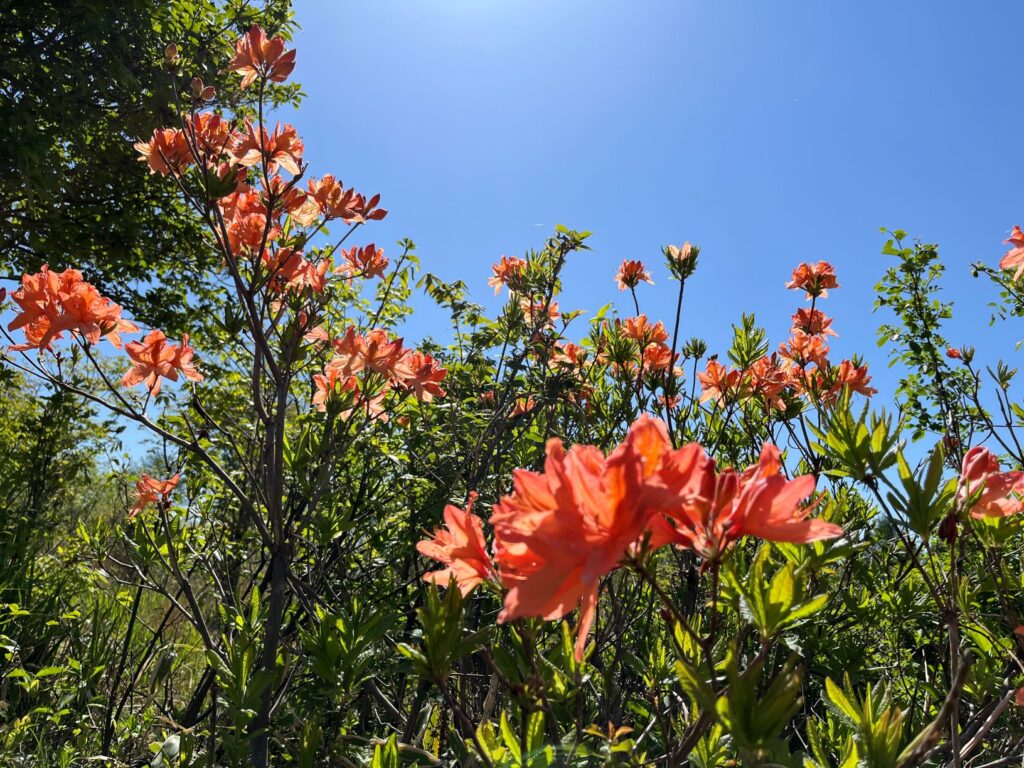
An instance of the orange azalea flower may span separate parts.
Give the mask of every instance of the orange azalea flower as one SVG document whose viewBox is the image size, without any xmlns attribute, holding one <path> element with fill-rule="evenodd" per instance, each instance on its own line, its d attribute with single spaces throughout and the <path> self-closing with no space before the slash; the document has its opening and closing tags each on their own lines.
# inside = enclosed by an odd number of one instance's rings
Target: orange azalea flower
<svg viewBox="0 0 1024 768">
<path fill-rule="evenodd" d="M 303 335 L 303 339 L 314 345 L 320 345 L 328 343 L 330 341 L 330 337 L 324 325 L 320 324 L 310 330 Z M 306 323 L 302 323 L 302 327 L 305 327 Z"/>
<path fill-rule="evenodd" d="M 314 374 L 313 379 L 315 390 L 311 401 L 318 411 L 323 412 L 327 411 L 327 404 L 332 398 L 345 392 L 354 392 L 358 395 L 358 382 L 355 377 L 346 373 L 342 367 L 328 364 L 323 374 Z"/>
<path fill-rule="evenodd" d="M 550 362 L 555 365 L 561 365 L 574 368 L 582 366 L 584 364 L 587 354 L 580 346 L 570 342 L 564 343 L 556 342 L 551 351 Z"/>
<path fill-rule="evenodd" d="M 282 205 L 286 213 L 296 222 L 303 227 L 311 227 L 321 215 L 321 209 L 315 198 L 300 189 L 293 188 L 287 192 L 282 201 Z"/>
<path fill-rule="evenodd" d="M 357 391 L 355 400 L 351 408 L 345 409 L 338 416 L 343 421 L 348 419 L 357 411 L 365 415 L 368 421 L 373 421 L 378 419 L 382 422 L 386 422 L 390 419 L 385 411 L 384 400 L 388 390 L 386 388 L 371 397 L 367 397 Z"/>
<path fill-rule="evenodd" d="M 326 174 L 320 179 L 311 178 L 308 183 L 308 195 L 318 203 L 322 211 L 327 212 L 335 205 L 344 192 L 341 184 L 332 174 Z"/>
<path fill-rule="evenodd" d="M 871 379 L 866 365 L 856 366 L 849 360 L 843 360 L 840 364 L 836 373 L 836 387 L 847 387 L 852 391 L 869 397 L 877 393 L 877 390 L 869 386 Z"/>
<path fill-rule="evenodd" d="M 615 277 L 617 283 L 620 291 L 635 288 L 642 280 L 652 285 L 654 284 L 649 273 L 644 266 L 639 260 L 624 260 L 621 265 Z"/>
<path fill-rule="evenodd" d="M 386 217 L 387 209 L 378 208 L 380 195 L 376 194 L 368 199 L 361 194 L 355 193 L 351 202 L 339 213 L 342 221 L 349 224 L 358 223 L 364 223 L 368 221 L 379 221 Z"/>
<path fill-rule="evenodd" d="M 658 402 L 661 406 L 663 408 L 667 410 L 673 410 L 678 406 L 682 399 L 680 395 L 671 395 L 663 394 L 658 397 Z"/>
<path fill-rule="evenodd" d="M 228 244 L 234 257 L 255 253 L 260 247 L 277 238 L 281 232 L 280 228 L 273 224 L 268 228 L 267 217 L 261 213 L 251 213 L 236 216 L 227 224 Z"/>
<path fill-rule="evenodd" d="M 370 278 L 383 276 L 388 265 L 388 260 L 384 255 L 384 251 L 372 243 L 361 248 L 355 246 L 348 250 L 342 250 L 341 255 L 345 262 L 338 267 L 338 272 L 347 274 L 350 278 L 357 277 Z"/>
<path fill-rule="evenodd" d="M 244 166 L 253 166 L 258 164 L 265 158 L 267 162 L 267 173 L 275 173 L 279 165 L 293 175 L 299 175 L 304 149 L 304 145 L 293 126 L 287 124 L 282 128 L 279 122 L 272 133 L 268 134 L 265 128 L 260 128 L 258 136 L 256 127 L 251 120 L 246 120 L 247 134 L 237 141 L 231 151 L 236 162 Z"/>
<path fill-rule="evenodd" d="M 241 137 L 232 130 L 230 123 L 220 115 L 210 112 L 194 114 L 186 118 L 186 125 L 197 149 L 200 157 L 204 163 L 217 161 L 235 142 L 240 141 Z"/>
<path fill-rule="evenodd" d="M 1000 472 L 1000 464 L 997 457 L 989 450 L 982 446 L 975 446 L 966 453 L 963 459 L 961 473 L 957 491 L 957 500 L 964 504 L 981 489 L 981 494 L 971 505 L 970 509 L 972 517 L 979 519 L 986 517 L 1002 517 L 1020 513 L 1024 508 L 1024 501 L 1019 497 L 1024 490 L 1024 471 Z"/>
<path fill-rule="evenodd" d="M 416 548 L 420 554 L 443 563 L 448 567 L 424 574 L 423 579 L 429 583 L 447 587 L 452 576 L 464 597 L 482 582 L 496 577 L 496 573 L 486 547 L 482 520 L 471 511 L 478 494 L 471 491 L 465 511 L 448 504 L 444 510 L 445 526 L 435 530 L 432 538 L 418 542 Z"/>
<path fill-rule="evenodd" d="M 155 129 L 152 138 L 149 142 L 138 142 L 134 146 L 141 156 L 140 161 L 147 163 L 150 169 L 150 173 L 158 173 L 164 175 L 178 173 L 194 162 L 194 157 L 183 132 L 177 129 L 167 128 Z"/>
<path fill-rule="evenodd" d="M 783 360 L 784 369 L 788 376 L 790 384 L 798 394 L 814 399 L 825 397 L 826 401 L 832 401 L 839 392 L 833 388 L 834 382 L 828 379 L 825 368 L 814 368 L 799 366 L 788 360 Z"/>
<path fill-rule="evenodd" d="M 351 206 L 355 204 L 357 194 L 353 189 L 345 190 L 340 182 L 333 175 L 327 174 L 321 180 L 311 179 L 308 184 L 309 195 L 318 205 L 321 212 L 329 219 L 340 218 L 349 215 Z"/>
<path fill-rule="evenodd" d="M 175 474 L 171 478 L 162 481 L 152 478 L 144 472 L 137 482 L 135 492 L 135 502 L 128 514 L 130 519 L 151 504 L 160 504 L 165 505 L 169 503 L 171 493 L 177 486 L 180 480 L 180 474 Z"/>
<path fill-rule="evenodd" d="M 711 400 L 720 403 L 737 395 L 741 387 L 743 373 L 738 370 L 730 370 L 716 360 L 709 360 L 705 372 L 696 374 L 702 387 L 702 396 L 700 402 Z"/>
<path fill-rule="evenodd" d="M 842 527 L 817 519 L 807 519 L 812 507 L 801 507 L 801 502 L 813 493 L 816 481 L 811 474 L 788 480 L 781 473 L 780 452 L 776 446 L 765 443 L 758 464 L 741 473 L 729 468 L 717 474 L 714 460 L 707 457 L 699 444 L 691 444 L 677 450 L 668 464 L 679 463 L 677 486 L 687 491 L 682 505 L 663 510 L 674 525 L 668 533 L 676 543 L 694 551 L 708 562 L 719 560 L 739 538 L 748 535 L 775 542 L 807 543 L 843 535 Z"/>
<path fill-rule="evenodd" d="M 277 172 L 266 179 L 260 179 L 259 199 L 265 209 L 270 209 L 272 203 L 274 219 L 278 219 L 282 211 L 290 213 L 300 209 L 307 203 L 308 194 L 296 185 L 296 180 L 287 180 Z"/>
<path fill-rule="evenodd" d="M 545 301 L 532 302 L 528 297 L 522 297 L 519 301 L 519 306 L 524 315 L 524 318 L 528 326 L 533 327 L 539 323 L 546 310 L 547 322 L 543 325 L 550 328 L 553 324 L 553 321 L 560 317 L 558 306 L 558 302 L 552 302 L 545 307 Z"/>
<path fill-rule="evenodd" d="M 674 358 L 670 348 L 664 344 L 650 344 L 644 348 L 643 355 L 643 368 L 648 371 L 656 372 L 672 370 L 676 358 L 678 358 L 678 352 Z"/>
<path fill-rule="evenodd" d="M 785 411 L 786 405 L 781 396 L 782 392 L 789 386 L 790 380 L 789 374 L 779 365 L 777 357 L 774 353 L 771 357 L 765 356 L 754 362 L 750 367 L 749 371 L 751 386 L 754 394 L 763 399 L 767 405 L 781 411 Z"/>
<path fill-rule="evenodd" d="M 534 398 L 532 397 L 519 398 L 515 403 L 509 415 L 514 418 L 515 417 L 525 415 L 531 412 L 536 408 L 537 404 Z"/>
<path fill-rule="evenodd" d="M 822 368 L 828 363 L 827 358 L 829 348 L 821 336 L 813 336 L 799 330 L 794 330 L 788 342 L 780 345 L 779 354 L 782 358 L 792 361 L 795 365 L 800 367 L 812 364 Z"/>
<path fill-rule="evenodd" d="M 332 344 L 335 355 L 327 365 L 328 369 L 336 369 L 345 376 L 352 376 L 365 368 L 366 342 L 362 335 L 357 334 L 354 327 L 349 327 L 342 338 L 333 340 Z"/>
<path fill-rule="evenodd" d="M 417 398 L 423 402 L 430 402 L 436 397 L 443 397 L 446 391 L 439 386 L 446 376 L 446 369 L 440 367 L 430 355 L 415 351 L 405 356 L 395 367 L 395 375 L 403 387 L 414 392 Z"/>
<path fill-rule="evenodd" d="M 367 199 L 353 189 L 345 190 L 340 182 L 333 175 L 327 174 L 321 180 L 311 179 L 308 185 L 309 194 L 318 204 L 321 212 L 329 219 L 339 218 L 346 223 L 362 223 L 372 220 L 381 220 L 386 217 L 388 210 L 377 208 L 380 198 L 379 194 Z"/>
<path fill-rule="evenodd" d="M 284 51 L 285 42 L 282 37 L 268 39 L 263 29 L 255 24 L 246 34 L 235 43 L 235 56 L 228 65 L 228 70 L 240 73 L 243 77 L 240 88 L 247 88 L 259 77 L 264 77 L 273 82 L 284 82 L 295 67 L 295 50 Z"/>
<path fill-rule="evenodd" d="M 787 288 L 805 290 L 808 298 L 820 297 L 824 298 L 828 296 L 828 289 L 839 288 L 833 267 L 829 262 L 821 260 L 815 265 L 804 263 L 800 264 L 793 272 L 791 281 L 785 284 Z"/>
<path fill-rule="evenodd" d="M 960 350 L 956 348 L 952 347 L 948 347 L 945 354 L 946 354 L 947 358 L 960 360 L 962 358 L 962 354 Z"/>
<path fill-rule="evenodd" d="M 509 286 L 510 292 L 514 290 L 513 283 L 521 277 L 527 262 L 521 258 L 515 257 L 502 256 L 499 262 L 491 266 L 493 276 L 488 279 L 487 284 L 493 287 L 495 295 L 498 295 L 503 286 Z"/>
<path fill-rule="evenodd" d="M 51 328 L 51 332 L 56 331 L 57 335 L 64 329 L 82 337 L 91 344 L 97 344 L 101 336 L 105 336 L 117 348 L 121 347 L 120 332 L 138 332 L 138 328 L 134 323 L 121 319 L 121 307 L 100 294 L 98 290 L 90 284 L 83 281 L 76 284 L 62 299 L 63 314 Z"/>
<path fill-rule="evenodd" d="M 408 354 L 408 350 L 403 348 L 403 339 L 399 338 L 393 340 L 389 339 L 387 332 L 381 329 L 374 329 L 365 336 L 366 348 L 364 353 L 365 367 L 373 371 L 390 376 L 394 371 L 399 362 Z"/>
<path fill-rule="evenodd" d="M 247 191 L 251 189 L 246 182 L 247 170 L 243 168 L 224 162 L 210 162 L 206 167 L 206 179 L 208 192 L 212 198 L 220 198 L 228 194 L 234 194 Z"/>
<path fill-rule="evenodd" d="M 157 396 L 161 388 L 161 379 L 165 378 L 171 381 L 177 381 L 179 371 L 187 380 L 202 381 L 203 377 L 195 368 L 192 362 L 194 351 L 188 344 L 188 334 L 184 335 L 180 346 L 168 343 L 165 334 L 159 330 L 151 330 L 141 342 L 137 341 L 127 344 L 125 350 L 134 363 L 133 367 L 122 377 L 122 385 L 128 388 L 144 381 L 152 396 Z"/>
<path fill-rule="evenodd" d="M 831 327 L 833 320 L 817 309 L 801 308 L 792 316 L 792 329 L 813 336 L 839 336 Z"/>
<path fill-rule="evenodd" d="M 1016 268 L 1013 279 L 1018 280 L 1024 272 L 1024 233 L 1019 226 L 1014 226 L 1009 238 L 1003 241 L 1006 244 L 1010 244 L 1013 246 L 1002 258 L 1000 262 L 1000 268 L 1005 270 Z"/>
<path fill-rule="evenodd" d="M 659 321 L 652 326 L 648 321 L 646 315 L 642 314 L 635 317 L 626 319 L 621 325 L 623 336 L 644 345 L 652 343 L 661 344 L 668 340 L 668 334 L 663 323 Z"/>
<path fill-rule="evenodd" d="M 220 199 L 218 204 L 222 217 L 228 225 L 238 219 L 257 214 L 263 216 L 265 220 L 269 213 L 265 201 L 262 197 L 247 184 L 244 188 Z"/>
<path fill-rule="evenodd" d="M 289 247 L 283 247 L 271 254 L 265 251 L 262 260 L 269 276 L 271 290 L 278 292 L 291 291 L 298 293 L 308 289 L 314 293 L 322 293 L 326 287 L 326 272 L 330 264 L 326 260 L 316 264 L 303 258 L 301 251 L 295 251 Z"/>
<path fill-rule="evenodd" d="M 19 348 L 45 348 L 59 334 L 51 332 L 52 327 L 62 314 L 62 290 L 67 291 L 78 281 L 82 280 L 82 274 L 75 270 L 68 270 L 63 273 L 54 273 L 45 264 L 37 275 L 22 275 L 20 288 L 12 293 L 12 298 L 21 310 L 9 325 L 7 330 L 15 330 L 24 326 L 28 344 L 16 346 Z"/>
<path fill-rule="evenodd" d="M 120 333 L 139 331 L 136 325 L 121 318 L 122 308 L 101 295 L 96 288 L 84 280 L 81 271 L 70 269 L 60 273 L 54 272 L 44 265 L 39 273 L 32 275 L 23 275 L 21 287 L 10 295 L 21 310 L 8 326 L 8 330 L 25 329 L 26 344 L 15 345 L 14 349 L 48 349 L 52 341 L 62 338 L 65 330 L 91 344 L 98 344 L 101 337 L 105 337 L 117 347 L 121 347 Z"/>
<path fill-rule="evenodd" d="M 653 474 L 663 453 L 670 447 L 663 423 L 645 416 L 633 425 L 625 441 L 606 458 L 597 447 L 578 445 L 566 452 L 560 439 L 549 440 L 543 474 L 518 468 L 513 475 L 513 492 L 496 504 L 490 520 L 495 532 L 495 557 L 504 584 L 509 588 L 498 622 L 534 615 L 552 621 L 580 606 L 575 655 L 580 661 L 596 611 L 600 578 L 618 567 L 623 559 L 643 537 L 651 516 L 643 491 L 645 480 Z"/>
</svg>

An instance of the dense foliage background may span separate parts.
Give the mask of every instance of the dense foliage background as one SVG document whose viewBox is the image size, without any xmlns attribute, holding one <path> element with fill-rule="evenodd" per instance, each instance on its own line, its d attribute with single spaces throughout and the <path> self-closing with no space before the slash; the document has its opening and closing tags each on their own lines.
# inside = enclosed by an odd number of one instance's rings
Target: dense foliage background
<svg viewBox="0 0 1024 768">
<path fill-rule="evenodd" d="M 306 766 L 559 765 L 1011 766 L 1024 752 L 1021 512 L 1022 420 L 1013 367 L 949 347 L 942 330 L 951 313 L 938 247 L 889 231 L 879 241 L 893 266 L 879 278 L 880 343 L 902 375 L 895 403 L 875 404 L 865 360 L 829 360 L 828 292 L 843 289 L 827 262 L 779 265 L 794 287 L 791 338 L 770 340 L 753 315 L 737 314 L 731 348 L 714 351 L 687 331 L 686 292 L 702 286 L 699 249 L 686 242 L 623 264 L 616 278 L 624 301 L 585 314 L 557 305 L 565 263 L 586 256 L 588 233 L 559 226 L 531 252 L 495 263 L 491 283 L 508 301 L 492 318 L 459 282 L 445 283 L 420 264 L 411 240 L 380 250 L 369 241 L 384 204 L 304 165 L 300 140 L 275 124 L 274 107 L 298 100 L 289 76 L 289 4 L 7 2 L 2 13 L 2 72 L 3 252 L 10 284 L 0 396 L 0 765 Z M 999 268 L 983 266 L 998 317 L 1015 323 L 1024 311 L 1017 272 L 1024 236 L 1016 231 Z M 399 338 L 420 292 L 450 317 L 450 334 L 408 350 Z M 675 508 L 658 506 L 692 442 L 710 486 L 672 491 Z M 678 313 L 660 322 L 643 314 L 644 293 L 670 287 Z M 142 464 L 125 459 L 118 440 L 127 427 L 153 447 Z M 594 447 L 577 467 L 551 442 Z M 425 576 L 443 565 L 452 565 L 455 582 Z M 643 475 L 616 485 L 619 465 Z M 547 603 L 528 608 L 526 583 Z"/>
</svg>

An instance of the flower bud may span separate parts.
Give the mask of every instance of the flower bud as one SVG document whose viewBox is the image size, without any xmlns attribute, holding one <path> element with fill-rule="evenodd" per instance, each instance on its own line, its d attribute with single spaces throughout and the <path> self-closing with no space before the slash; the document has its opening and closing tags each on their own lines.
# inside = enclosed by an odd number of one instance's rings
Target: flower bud
<svg viewBox="0 0 1024 768">
<path fill-rule="evenodd" d="M 171 43 L 166 46 L 165 51 L 165 57 L 168 62 L 175 62 L 179 57 L 178 47 L 175 43 Z"/>
<path fill-rule="evenodd" d="M 693 274 L 697 266 L 697 258 L 701 249 L 687 241 L 682 246 L 670 245 L 663 247 L 663 253 L 667 260 L 670 271 L 677 279 L 684 280 Z"/>
<path fill-rule="evenodd" d="M 958 533 L 958 520 L 955 513 L 951 513 L 945 517 L 938 527 L 938 537 L 951 545 L 955 543 Z"/>
<path fill-rule="evenodd" d="M 684 357 L 694 359 L 700 359 L 707 353 L 707 343 L 703 340 L 694 336 L 684 344 L 683 351 Z"/>
<path fill-rule="evenodd" d="M 212 86 L 205 86 L 202 79 L 198 77 L 194 77 L 191 82 L 191 87 L 193 95 L 196 99 L 203 101 L 210 101 L 216 96 L 216 89 Z"/>
</svg>

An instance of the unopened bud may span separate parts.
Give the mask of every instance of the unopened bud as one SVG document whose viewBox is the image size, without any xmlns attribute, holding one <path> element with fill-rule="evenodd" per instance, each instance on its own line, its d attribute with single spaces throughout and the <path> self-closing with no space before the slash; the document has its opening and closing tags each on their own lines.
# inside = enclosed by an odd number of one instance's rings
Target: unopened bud
<svg viewBox="0 0 1024 768">
<path fill-rule="evenodd" d="M 179 58 L 178 48 L 175 43 L 171 43 L 166 46 L 165 51 L 165 56 L 168 62 L 174 62 Z"/>
<path fill-rule="evenodd" d="M 951 545 L 955 544 L 958 534 L 958 520 L 956 514 L 948 514 L 940 524 L 938 531 L 938 537 Z"/>
<path fill-rule="evenodd" d="M 664 247 L 663 252 L 667 259 L 669 268 L 676 279 L 684 280 L 691 275 L 696 269 L 700 248 L 687 241 L 682 246 L 670 245 Z"/>
<path fill-rule="evenodd" d="M 216 96 L 216 89 L 212 86 L 206 86 L 201 78 L 195 76 L 191 82 L 191 87 L 193 95 L 196 99 L 203 101 L 210 101 Z"/>
</svg>

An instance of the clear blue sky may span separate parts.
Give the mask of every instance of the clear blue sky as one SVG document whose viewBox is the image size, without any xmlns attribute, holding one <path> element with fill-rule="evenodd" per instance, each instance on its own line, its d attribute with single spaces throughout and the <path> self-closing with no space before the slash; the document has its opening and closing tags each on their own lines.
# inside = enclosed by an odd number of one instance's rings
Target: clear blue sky
<svg viewBox="0 0 1024 768">
<path fill-rule="evenodd" d="M 882 225 L 940 244 L 948 270 L 946 284 L 961 316 L 948 333 L 955 344 L 972 343 L 1018 361 L 1013 345 L 1024 333 L 1019 320 L 988 328 L 990 283 L 969 277 L 970 262 L 998 262 L 1009 227 L 1024 220 L 1017 169 L 1024 104 L 1019 95 L 1020 55 L 1011 36 L 1024 25 L 1024 4 L 931 2 L 756 2 L 469 0 L 297 0 L 297 78 L 307 95 L 295 121 L 314 175 L 331 172 L 364 192 L 381 192 L 390 217 L 361 234 L 386 248 L 403 235 L 416 241 L 425 267 L 446 279 L 463 278 L 478 301 L 497 306 L 485 284 L 491 262 L 541 244 L 556 223 L 594 231 L 593 253 L 578 256 L 568 267 L 563 308 L 594 309 L 612 299 L 631 314 L 612 278 L 622 258 L 641 258 L 653 268 L 656 287 L 640 287 L 641 307 L 652 317 L 670 320 L 675 289 L 661 265 L 660 246 L 689 239 L 702 245 L 701 267 L 688 293 L 683 332 L 704 337 L 722 351 L 741 311 L 755 311 L 776 344 L 784 339 L 792 312 L 803 296 L 782 287 L 795 263 L 826 258 L 836 265 L 842 287 L 825 304 L 840 334 L 833 354 L 866 353 L 884 394 L 894 380 L 874 342 L 881 315 L 871 313 L 874 285 L 891 259 L 880 255 Z M 438 314 L 425 313 L 407 335 L 446 337 Z"/>
</svg>

